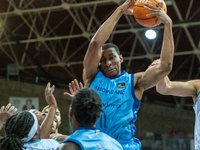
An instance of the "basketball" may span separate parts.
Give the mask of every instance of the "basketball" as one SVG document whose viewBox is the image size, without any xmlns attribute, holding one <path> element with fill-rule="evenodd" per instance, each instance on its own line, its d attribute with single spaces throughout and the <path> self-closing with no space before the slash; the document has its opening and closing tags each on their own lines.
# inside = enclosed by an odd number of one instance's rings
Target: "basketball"
<svg viewBox="0 0 200 150">
<path fill-rule="evenodd" d="M 133 14 L 137 22 L 141 25 L 147 27 L 153 27 L 158 25 L 162 22 L 157 23 L 158 18 L 155 16 L 151 16 L 147 17 L 146 15 L 151 13 L 150 11 L 144 8 L 144 6 L 147 2 L 148 3 L 154 6 L 157 6 L 158 2 L 163 2 L 163 9 L 166 13 L 167 12 L 167 8 L 165 3 L 164 0 L 136 0 L 136 1 L 133 7 Z"/>
</svg>

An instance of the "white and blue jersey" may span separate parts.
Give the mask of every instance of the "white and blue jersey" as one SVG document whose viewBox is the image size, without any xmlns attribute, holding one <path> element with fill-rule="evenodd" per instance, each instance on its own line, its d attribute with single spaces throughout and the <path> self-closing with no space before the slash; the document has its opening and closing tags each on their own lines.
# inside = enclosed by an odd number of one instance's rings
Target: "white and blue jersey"
<svg viewBox="0 0 200 150">
<path fill-rule="evenodd" d="M 193 107 L 193 108 L 195 112 L 195 125 L 194 138 L 195 150 L 200 150 L 200 112 L 199 114 L 200 110 L 200 93 L 199 91 L 197 101 L 195 103 Z"/>
<path fill-rule="evenodd" d="M 139 140 L 133 137 L 134 133 L 135 133 L 136 129 L 134 122 L 136 122 L 138 109 L 139 109 L 140 102 L 141 101 L 136 98 L 134 90 L 134 75 L 130 74 L 129 74 L 124 71 L 119 75 L 113 78 L 109 78 L 104 76 L 100 70 L 99 69 L 96 76 L 92 82 L 89 86 L 89 88 L 91 88 L 95 90 L 100 96 L 102 100 L 103 104 L 103 109 L 105 113 L 106 117 L 105 118 L 103 113 L 101 114 L 101 118 L 97 121 L 96 125 L 97 129 L 100 129 L 100 131 L 105 133 L 109 135 L 119 141 L 126 150 L 130 149 L 133 150 L 140 150 L 141 148 Z"/>
<path fill-rule="evenodd" d="M 72 142 L 78 144 L 81 149 L 82 150 L 123 150 L 123 149 L 119 142 L 117 142 L 117 141 L 106 134 L 101 132 L 94 127 L 80 127 L 71 135 L 64 140 L 63 143 L 68 142 Z"/>
<path fill-rule="evenodd" d="M 24 145 L 22 146 L 26 147 L 22 149 L 25 150 L 56 150 L 56 149 L 60 144 L 59 142 L 53 139 L 41 139 L 31 142 L 24 143 Z"/>
</svg>

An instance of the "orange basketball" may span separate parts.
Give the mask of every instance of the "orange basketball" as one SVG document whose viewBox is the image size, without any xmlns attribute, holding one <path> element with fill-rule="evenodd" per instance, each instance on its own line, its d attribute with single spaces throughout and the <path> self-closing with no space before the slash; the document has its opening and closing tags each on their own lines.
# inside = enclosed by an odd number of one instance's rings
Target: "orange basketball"
<svg viewBox="0 0 200 150">
<path fill-rule="evenodd" d="M 146 15 L 151 13 L 150 11 L 144 8 L 145 3 L 148 3 L 152 5 L 157 6 L 158 1 L 159 2 L 163 2 L 163 9 L 166 13 L 167 12 L 167 8 L 165 3 L 164 0 L 136 0 L 136 1 L 133 7 L 133 14 L 137 22 L 143 26 L 149 27 L 153 27 L 159 25 L 161 22 L 157 24 L 156 21 L 157 23 L 158 18 L 156 16 L 152 16 L 148 17 Z"/>
</svg>

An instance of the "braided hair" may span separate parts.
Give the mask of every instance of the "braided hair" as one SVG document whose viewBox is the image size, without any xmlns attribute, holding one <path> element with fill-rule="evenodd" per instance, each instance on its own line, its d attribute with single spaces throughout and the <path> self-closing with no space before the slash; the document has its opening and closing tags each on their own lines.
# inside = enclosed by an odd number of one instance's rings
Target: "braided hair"
<svg viewBox="0 0 200 150">
<path fill-rule="evenodd" d="M 6 136 L 0 140 L 0 149 L 3 150 L 22 150 L 24 143 L 21 139 L 28 136 L 29 131 L 30 131 L 32 126 L 34 122 L 34 119 L 30 113 L 26 111 L 21 111 L 23 112 L 19 112 L 19 113 L 12 116 L 6 121 L 5 128 Z"/>
<path fill-rule="evenodd" d="M 77 121 L 81 124 L 86 124 L 90 125 L 95 124 L 98 119 L 99 119 L 101 111 L 102 112 L 103 112 L 102 107 L 102 102 L 100 97 L 97 92 L 92 89 L 87 88 L 83 88 L 77 92 L 73 98 L 72 103 L 72 107 L 71 105 L 72 110 L 74 113 Z"/>
</svg>

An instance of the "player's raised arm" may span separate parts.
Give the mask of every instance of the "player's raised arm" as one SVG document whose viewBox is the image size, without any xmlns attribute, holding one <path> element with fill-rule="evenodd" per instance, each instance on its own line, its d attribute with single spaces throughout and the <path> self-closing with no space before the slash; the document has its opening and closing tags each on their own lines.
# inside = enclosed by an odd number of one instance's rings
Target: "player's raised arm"
<svg viewBox="0 0 200 150">
<path fill-rule="evenodd" d="M 41 129 L 40 136 L 41 139 L 45 139 L 49 138 L 52 128 L 53 120 L 54 120 L 57 106 L 57 103 L 55 98 L 53 94 L 53 91 L 55 87 L 54 84 L 50 90 L 50 83 L 48 83 L 45 90 L 45 99 L 47 103 L 49 106 L 49 111 L 47 115 L 41 125 Z"/>
<path fill-rule="evenodd" d="M 160 57 L 160 64 L 153 67 L 149 68 L 142 74 L 139 75 L 137 79 L 137 84 L 140 88 L 143 91 L 150 88 L 154 86 L 161 80 L 166 76 L 169 74 L 172 69 L 173 60 L 174 48 L 174 44 L 172 30 L 172 21 L 162 8 L 162 3 L 157 7 L 151 5 L 147 3 L 145 7 L 147 9 L 151 11 L 151 14 L 149 15 L 156 15 L 160 21 L 164 24 L 164 31 L 163 42 Z M 140 96 L 139 96 L 140 98 L 142 97 Z"/>
<path fill-rule="evenodd" d="M 136 2 L 133 0 L 126 0 L 123 4 L 116 9 L 113 13 L 99 28 L 93 37 L 88 47 L 86 54 L 84 58 L 83 65 L 84 69 L 83 70 L 83 81 L 86 87 L 89 86 L 89 85 L 95 76 L 98 70 L 99 63 L 102 56 L 102 48 L 103 44 L 107 41 L 115 25 L 123 13 L 124 14 L 133 14 L 132 10 L 134 2 Z"/>
<path fill-rule="evenodd" d="M 166 77 L 159 82 L 156 86 L 156 88 L 157 92 L 163 95 L 170 95 L 184 97 L 192 97 L 194 101 L 194 103 L 197 99 L 198 92 L 200 91 L 200 84 L 199 86 L 200 80 L 193 80 L 185 82 L 174 81 L 170 81 L 170 80 L 167 75 Z M 160 64 L 160 59 L 153 61 L 151 65 L 147 68 L 150 68 L 155 67 L 155 66 Z"/>
</svg>

